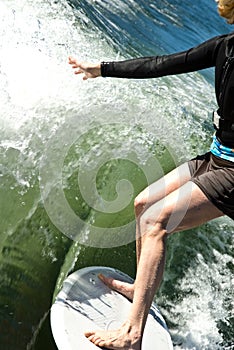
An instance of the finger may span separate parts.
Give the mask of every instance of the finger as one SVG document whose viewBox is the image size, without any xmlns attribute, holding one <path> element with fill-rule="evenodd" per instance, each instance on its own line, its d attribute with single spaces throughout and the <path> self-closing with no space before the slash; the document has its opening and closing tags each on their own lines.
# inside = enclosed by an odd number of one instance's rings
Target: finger
<svg viewBox="0 0 234 350">
<path fill-rule="evenodd" d="M 72 67 L 73 68 L 78 68 L 79 66 L 80 65 L 76 62 L 69 62 L 69 63 Z"/>
<path fill-rule="evenodd" d="M 69 62 L 74 62 L 75 60 L 75 58 L 71 56 L 68 57 Z"/>
<path fill-rule="evenodd" d="M 78 60 L 72 57 L 69 57 L 68 63 L 72 65 L 79 65 L 79 62 L 77 61 Z"/>
<path fill-rule="evenodd" d="M 68 62 L 70 64 L 74 64 L 75 60 L 73 58 L 69 57 Z"/>
</svg>

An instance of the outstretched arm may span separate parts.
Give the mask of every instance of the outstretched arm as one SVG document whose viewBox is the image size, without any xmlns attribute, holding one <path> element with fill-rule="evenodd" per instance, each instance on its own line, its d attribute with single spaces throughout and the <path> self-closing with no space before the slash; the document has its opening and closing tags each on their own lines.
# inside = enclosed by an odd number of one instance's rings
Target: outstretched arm
<svg viewBox="0 0 234 350">
<path fill-rule="evenodd" d="M 69 57 L 69 62 L 75 70 L 75 74 L 84 74 L 83 80 L 100 76 L 106 77 L 129 78 L 137 79 L 154 78 L 170 75 L 186 73 L 208 68 L 215 66 L 217 52 L 220 45 L 227 35 L 220 35 L 209 40 L 197 46 L 186 51 L 181 52 L 168 55 L 145 57 L 136 58 L 128 60 L 120 61 L 104 62 L 96 64 L 85 62 L 81 62 L 72 57 Z"/>
<path fill-rule="evenodd" d="M 95 78 L 101 76 L 101 66 L 98 62 L 98 64 L 93 64 L 91 63 L 78 61 L 78 60 L 70 56 L 68 61 L 74 70 L 74 73 L 77 74 L 83 74 L 83 80 L 86 80 L 90 78 Z"/>
<path fill-rule="evenodd" d="M 143 57 L 121 61 L 105 62 L 101 62 L 101 72 L 102 76 L 107 77 L 130 78 L 137 79 L 154 78 L 171 75 L 186 73 L 196 71 L 214 66 L 216 62 L 216 56 L 220 45 L 226 36 L 227 35 L 221 35 L 208 40 L 197 46 L 185 51 L 167 55 Z"/>
</svg>

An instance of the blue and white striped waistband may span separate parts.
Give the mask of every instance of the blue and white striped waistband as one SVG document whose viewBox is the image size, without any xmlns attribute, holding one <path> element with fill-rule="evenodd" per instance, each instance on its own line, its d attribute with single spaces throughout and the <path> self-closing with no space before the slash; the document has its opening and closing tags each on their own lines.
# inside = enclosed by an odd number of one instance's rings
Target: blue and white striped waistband
<svg viewBox="0 0 234 350">
<path fill-rule="evenodd" d="M 221 144 L 218 140 L 216 136 L 214 136 L 213 139 L 213 141 L 210 148 L 211 153 L 215 155 L 216 156 L 229 161 L 234 162 L 234 149 L 229 148 Z"/>
</svg>

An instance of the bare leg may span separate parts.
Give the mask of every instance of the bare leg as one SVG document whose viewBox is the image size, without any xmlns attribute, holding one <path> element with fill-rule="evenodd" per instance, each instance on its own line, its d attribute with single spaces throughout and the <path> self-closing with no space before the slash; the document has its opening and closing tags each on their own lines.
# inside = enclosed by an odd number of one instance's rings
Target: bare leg
<svg viewBox="0 0 234 350">
<path fill-rule="evenodd" d="M 140 231 L 140 219 L 142 214 L 154 203 L 156 203 L 183 185 L 191 179 L 189 168 L 187 163 L 186 163 L 173 170 L 162 178 L 152 184 L 144 190 L 136 197 L 135 202 L 136 229 L 136 251 L 137 267 L 139 262 L 141 251 L 142 239 Z M 112 278 L 108 278 L 100 274 L 100 279 L 107 285 L 112 289 L 117 291 L 125 296 L 131 300 L 133 299 L 134 289 L 134 284 L 131 284 L 119 281 Z"/>
<path fill-rule="evenodd" d="M 141 244 L 140 221 L 141 215 L 153 204 L 158 202 L 182 186 L 190 180 L 191 180 L 191 176 L 189 168 L 188 163 L 184 163 L 148 187 L 144 190 L 136 197 L 135 202 L 135 214 L 137 222 L 136 229 L 136 243 L 137 265 L 138 265 L 141 253 Z"/>
<path fill-rule="evenodd" d="M 140 221 L 141 245 L 141 251 L 135 283 L 134 298 L 128 319 L 120 329 L 115 331 L 103 331 L 87 332 L 86 335 L 90 341 L 99 346 L 103 346 L 109 349 L 134 350 L 140 350 L 142 337 L 147 316 L 156 290 L 160 284 L 165 260 L 165 243 L 167 236 L 171 233 L 197 226 L 212 219 L 223 215 L 207 198 L 197 185 L 189 181 L 184 185 L 173 192 L 160 201 L 147 208 L 141 216 Z"/>
</svg>

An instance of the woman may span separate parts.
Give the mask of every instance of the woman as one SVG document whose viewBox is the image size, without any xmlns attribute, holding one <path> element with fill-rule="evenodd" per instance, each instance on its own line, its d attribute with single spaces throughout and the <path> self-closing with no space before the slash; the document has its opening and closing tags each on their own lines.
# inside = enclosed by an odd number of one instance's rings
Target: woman
<svg viewBox="0 0 234 350">
<path fill-rule="evenodd" d="M 167 236 L 177 231 L 193 228 L 215 218 L 226 215 L 234 219 L 234 33 L 227 35 L 222 35 L 211 39 L 196 47 L 184 52 L 158 57 L 148 57 L 118 62 L 103 62 L 99 64 L 92 64 L 78 61 L 70 56 L 69 62 L 75 70 L 75 74 L 84 73 L 83 80 L 100 76 L 109 77 L 134 78 L 152 78 L 189 72 L 215 66 L 215 85 L 217 101 L 219 106 L 214 122 L 216 132 L 209 152 L 178 167 L 162 179 L 151 185 L 135 198 L 135 211 L 137 226 L 136 240 L 137 250 L 137 271 L 135 283 L 131 285 L 101 276 L 100 277 L 107 285 L 134 300 L 127 320 L 117 331 L 91 331 L 86 333 L 86 337 L 96 345 L 110 349 L 125 349 L 140 350 L 145 323 L 155 292 L 159 286 L 162 278 L 165 260 L 165 244 Z M 230 24 L 234 23 L 234 0 L 219 0 L 218 5 L 218 10 L 221 16 L 225 17 Z"/>
</svg>

